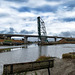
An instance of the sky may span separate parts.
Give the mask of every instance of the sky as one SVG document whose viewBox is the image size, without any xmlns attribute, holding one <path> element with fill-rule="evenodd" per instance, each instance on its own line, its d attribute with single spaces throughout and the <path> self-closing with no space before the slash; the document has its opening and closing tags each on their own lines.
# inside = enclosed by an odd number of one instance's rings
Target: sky
<svg viewBox="0 0 75 75">
<path fill-rule="evenodd" d="M 29 34 L 34 35 L 32 34 L 36 35 L 38 34 L 37 23 L 37 17 L 39 16 L 44 20 L 46 28 L 47 35 L 54 36 L 52 35 L 56 36 L 60 36 L 75 37 L 75 0 L 0 0 L 0 33 L 9 34 Z"/>
</svg>

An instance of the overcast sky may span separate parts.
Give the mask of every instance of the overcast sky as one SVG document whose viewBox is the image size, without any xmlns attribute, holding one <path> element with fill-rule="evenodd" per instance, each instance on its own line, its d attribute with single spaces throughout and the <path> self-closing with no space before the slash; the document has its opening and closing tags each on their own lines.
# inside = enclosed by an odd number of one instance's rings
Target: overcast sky
<svg viewBox="0 0 75 75">
<path fill-rule="evenodd" d="M 42 17 L 43 21 L 44 20 L 46 28 L 47 34 L 48 35 L 66 36 L 75 37 L 75 0 L 0 0 L 0 33 L 10 33 L 15 34 L 13 33 L 17 34 L 15 33 L 22 34 L 38 34 L 37 29 L 37 18 L 38 16 Z"/>
</svg>

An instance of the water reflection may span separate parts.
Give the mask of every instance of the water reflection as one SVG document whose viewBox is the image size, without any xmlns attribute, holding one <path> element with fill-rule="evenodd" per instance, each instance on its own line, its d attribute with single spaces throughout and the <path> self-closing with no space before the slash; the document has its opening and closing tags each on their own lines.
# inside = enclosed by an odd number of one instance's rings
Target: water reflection
<svg viewBox="0 0 75 75">
<path fill-rule="evenodd" d="M 40 57 L 42 52 L 41 53 L 42 48 L 41 50 L 42 47 L 41 46 L 37 46 L 40 48 L 38 49 L 39 51 L 38 55 L 39 53 L 39 57 Z"/>
<path fill-rule="evenodd" d="M 47 54 L 47 46 L 37 46 L 39 47 L 38 51 L 39 49 L 39 54 L 38 52 L 39 56 L 44 56 L 42 55 L 46 56 Z"/>
<path fill-rule="evenodd" d="M 28 47 L 27 43 L 26 45 L 22 46 L 22 48 L 28 48 Z"/>
</svg>

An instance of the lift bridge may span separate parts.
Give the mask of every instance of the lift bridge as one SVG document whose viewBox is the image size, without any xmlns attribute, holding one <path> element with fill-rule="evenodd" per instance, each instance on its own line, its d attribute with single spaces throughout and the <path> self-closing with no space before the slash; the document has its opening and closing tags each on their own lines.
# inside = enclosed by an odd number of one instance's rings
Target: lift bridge
<svg viewBox="0 0 75 75">
<path fill-rule="evenodd" d="M 38 41 L 45 42 L 47 42 L 47 36 L 46 38 L 47 34 L 45 24 L 43 20 L 39 17 L 37 17 L 38 30 Z"/>
<path fill-rule="evenodd" d="M 11 37 L 24 37 L 24 43 L 28 43 L 28 38 L 31 37 L 38 37 L 38 41 L 43 42 L 48 42 L 47 38 L 54 38 L 55 43 L 59 37 L 60 39 L 67 38 L 72 38 L 70 37 L 65 37 L 53 36 L 48 36 L 46 32 L 46 29 L 44 21 L 39 17 L 37 17 L 38 30 L 38 35 L 27 35 L 23 34 L 25 35 L 19 34 L 0 34 L 0 38 L 1 38 L 5 40 L 6 39 L 11 39 Z M 1 39 L 1 41 L 2 41 L 2 40 Z"/>
</svg>

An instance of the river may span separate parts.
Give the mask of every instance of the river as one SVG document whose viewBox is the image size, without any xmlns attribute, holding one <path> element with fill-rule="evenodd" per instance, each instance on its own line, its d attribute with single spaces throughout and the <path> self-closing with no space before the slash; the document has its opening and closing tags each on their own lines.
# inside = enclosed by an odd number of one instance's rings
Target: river
<svg viewBox="0 0 75 75">
<path fill-rule="evenodd" d="M 0 75 L 2 74 L 3 70 L 3 64 L 20 63 L 25 62 L 35 61 L 38 57 L 43 55 L 48 56 L 57 57 L 61 59 L 62 58 L 62 54 L 70 52 L 75 52 L 75 44 L 65 44 L 55 45 L 43 46 L 39 46 L 35 44 L 31 44 L 33 45 L 27 45 L 13 46 L 0 46 L 0 49 L 5 48 L 14 48 L 10 50 L 12 51 L 5 52 L 1 52 L 0 55 Z"/>
</svg>

